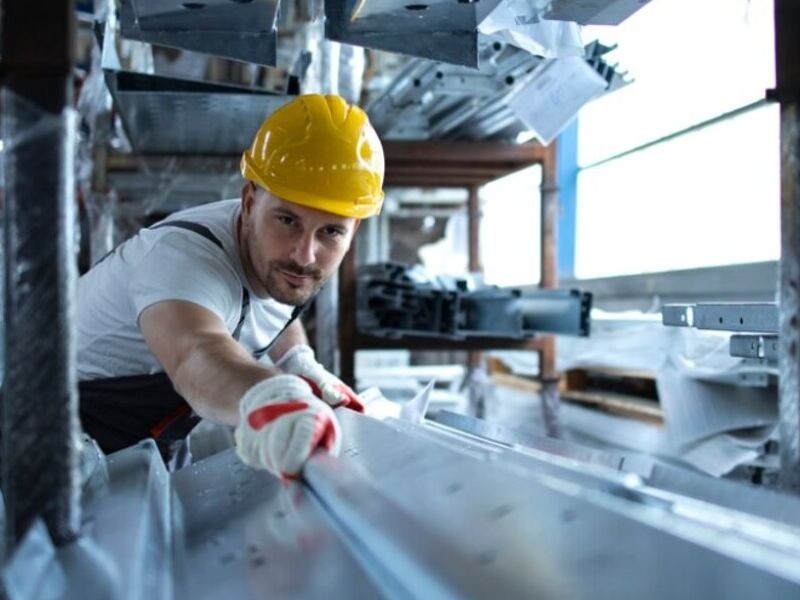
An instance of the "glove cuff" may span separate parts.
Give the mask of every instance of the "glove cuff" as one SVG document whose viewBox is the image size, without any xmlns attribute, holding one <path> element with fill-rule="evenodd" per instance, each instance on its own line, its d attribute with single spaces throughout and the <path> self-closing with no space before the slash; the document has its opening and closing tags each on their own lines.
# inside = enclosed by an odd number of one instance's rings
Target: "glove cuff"
<svg viewBox="0 0 800 600">
<path fill-rule="evenodd" d="M 317 363 L 314 351 L 311 347 L 305 344 L 299 344 L 294 346 L 280 357 L 275 363 L 275 366 L 291 372 L 294 371 L 294 365 L 301 361 L 309 361 L 313 363 Z"/>
</svg>

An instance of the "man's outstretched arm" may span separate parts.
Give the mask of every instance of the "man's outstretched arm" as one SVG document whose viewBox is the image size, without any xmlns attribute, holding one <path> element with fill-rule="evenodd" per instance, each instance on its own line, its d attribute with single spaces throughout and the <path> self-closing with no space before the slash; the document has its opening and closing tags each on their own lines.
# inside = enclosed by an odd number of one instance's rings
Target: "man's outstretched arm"
<svg viewBox="0 0 800 600">
<path fill-rule="evenodd" d="M 230 334 L 221 319 L 211 311 L 191 302 L 172 300 L 156 303 L 145 309 L 139 317 L 139 325 L 148 346 L 168 374 L 176 390 L 202 418 L 236 427 L 239 420 L 239 402 L 245 393 L 257 383 L 279 373 L 279 371 L 258 363 Z"/>
</svg>

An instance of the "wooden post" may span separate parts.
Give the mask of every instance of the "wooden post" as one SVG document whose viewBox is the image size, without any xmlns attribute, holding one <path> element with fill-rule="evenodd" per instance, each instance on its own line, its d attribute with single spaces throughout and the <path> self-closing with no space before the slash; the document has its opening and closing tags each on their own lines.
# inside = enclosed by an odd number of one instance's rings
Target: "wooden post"
<svg viewBox="0 0 800 600">
<path fill-rule="evenodd" d="M 558 190 L 556 156 L 556 142 L 553 142 L 547 149 L 542 165 L 541 204 L 541 275 L 540 288 L 551 289 L 557 287 L 557 230 L 558 208 Z M 542 414 L 547 434 L 552 437 L 560 437 L 559 417 L 560 401 L 558 393 L 558 374 L 556 368 L 555 339 L 552 335 L 543 340 L 544 346 L 539 353 L 539 377 L 542 387 Z"/>
</svg>

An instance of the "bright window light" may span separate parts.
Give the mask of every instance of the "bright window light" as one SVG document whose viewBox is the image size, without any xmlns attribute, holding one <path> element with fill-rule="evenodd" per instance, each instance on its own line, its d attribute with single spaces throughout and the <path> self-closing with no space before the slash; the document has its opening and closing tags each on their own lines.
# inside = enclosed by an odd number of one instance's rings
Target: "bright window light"
<svg viewBox="0 0 800 600">
<path fill-rule="evenodd" d="M 480 191 L 482 214 L 480 233 L 481 258 L 485 282 L 501 286 L 518 286 L 538 283 L 540 279 L 540 203 L 541 167 L 535 166 L 517 172 L 487 184 Z"/>
<path fill-rule="evenodd" d="M 579 165 L 585 166 L 762 99 L 767 89 L 775 86 L 773 0 L 654 0 L 617 27 L 588 27 L 584 29 L 585 42 L 598 39 L 607 45 L 619 44 L 619 48 L 609 55 L 609 63 L 619 62 L 620 69 L 629 71 L 635 83 L 588 104 L 582 109 L 579 119 Z"/>
<path fill-rule="evenodd" d="M 780 238 L 779 108 L 773 104 L 579 173 L 576 261 L 576 275 L 579 279 L 772 260 L 779 258 Z"/>
</svg>

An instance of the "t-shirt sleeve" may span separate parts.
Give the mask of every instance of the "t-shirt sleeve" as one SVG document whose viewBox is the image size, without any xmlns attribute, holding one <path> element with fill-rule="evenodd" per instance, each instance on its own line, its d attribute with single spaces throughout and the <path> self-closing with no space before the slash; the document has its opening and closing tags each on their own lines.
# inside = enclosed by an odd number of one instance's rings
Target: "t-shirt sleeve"
<svg viewBox="0 0 800 600">
<path fill-rule="evenodd" d="M 193 239 L 181 232 L 172 232 L 162 235 L 144 257 L 132 268 L 129 289 L 131 299 L 137 320 L 146 308 L 158 302 L 172 300 L 180 300 L 195 303 L 217 314 L 228 326 L 237 320 L 241 307 L 242 284 L 222 250 L 203 238 Z"/>
</svg>

